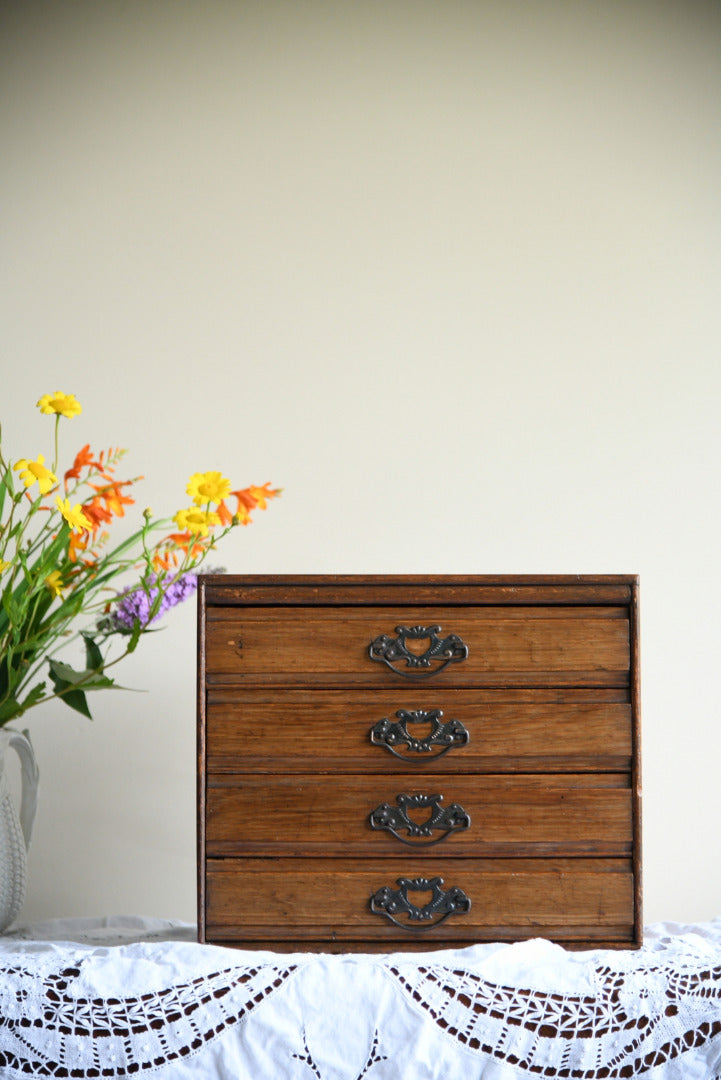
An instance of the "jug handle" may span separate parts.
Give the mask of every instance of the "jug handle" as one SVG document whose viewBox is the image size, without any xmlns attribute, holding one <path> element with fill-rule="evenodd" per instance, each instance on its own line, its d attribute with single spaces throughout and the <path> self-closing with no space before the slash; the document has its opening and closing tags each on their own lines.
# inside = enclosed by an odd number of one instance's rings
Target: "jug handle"
<svg viewBox="0 0 721 1080">
<path fill-rule="evenodd" d="M 37 797 L 39 773 L 33 749 L 29 739 L 26 734 L 15 731 L 8 731 L 8 745 L 14 748 L 18 754 L 21 764 L 22 791 L 19 817 L 26 849 L 29 848 L 37 806 Z"/>
</svg>

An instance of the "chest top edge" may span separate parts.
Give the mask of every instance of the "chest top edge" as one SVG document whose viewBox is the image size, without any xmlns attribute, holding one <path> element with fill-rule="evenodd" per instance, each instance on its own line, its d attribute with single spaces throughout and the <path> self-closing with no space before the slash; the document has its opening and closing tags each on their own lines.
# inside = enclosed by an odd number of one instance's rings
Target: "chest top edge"
<svg viewBox="0 0 721 1080">
<path fill-rule="evenodd" d="M 334 605 L 399 604 L 496 604 L 519 605 L 548 604 L 629 604 L 638 590 L 638 575 L 426 575 L 199 575 L 199 589 L 203 604 L 208 606 L 294 604 Z"/>
</svg>

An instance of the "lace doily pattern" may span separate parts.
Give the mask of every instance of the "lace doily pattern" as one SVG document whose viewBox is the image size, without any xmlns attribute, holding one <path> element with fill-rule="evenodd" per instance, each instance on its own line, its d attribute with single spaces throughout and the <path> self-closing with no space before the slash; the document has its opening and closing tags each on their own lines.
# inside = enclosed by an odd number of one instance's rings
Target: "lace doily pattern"
<svg viewBox="0 0 721 1080">
<path fill-rule="evenodd" d="M 650 933 L 639 951 L 571 953 L 543 939 L 435 952 L 381 956 L 298 954 L 234 950 L 177 940 L 103 946 L 58 940 L 0 938 L 0 1078 L 20 1080 L 25 1077 L 89 1080 L 123 1080 L 145 1076 L 166 1080 L 276 1080 L 398 1080 L 399 1076 L 430 1080 L 514 1080 L 721 1080 L 721 919 L 713 923 Z M 109 926 L 111 941 L 125 928 Z"/>
<path fill-rule="evenodd" d="M 263 965 L 246 968 L 225 968 L 162 988 L 130 996 L 88 997 L 82 994 L 83 967 L 89 960 L 81 958 L 77 963 L 47 972 L 40 981 L 35 970 L 22 965 L 3 968 L 0 998 L 0 1076 L 20 1076 L 118 1080 L 130 1076 L 143 1075 L 192 1057 L 250 1014 L 265 999 L 283 985 L 295 967 Z"/>
<path fill-rule="evenodd" d="M 623 971 L 605 965 L 593 968 L 596 991 L 590 994 L 556 993 L 487 981 L 472 971 L 430 966 L 412 968 L 393 966 L 388 969 L 409 997 L 448 1035 L 469 1049 L 513 1066 L 520 1076 L 538 1076 L 561 1080 L 619 1080 L 639 1076 L 708 1047 L 716 1039 L 718 1072 L 703 1074 L 711 1080 L 721 1072 L 721 964 L 680 968 L 648 963 Z"/>
</svg>

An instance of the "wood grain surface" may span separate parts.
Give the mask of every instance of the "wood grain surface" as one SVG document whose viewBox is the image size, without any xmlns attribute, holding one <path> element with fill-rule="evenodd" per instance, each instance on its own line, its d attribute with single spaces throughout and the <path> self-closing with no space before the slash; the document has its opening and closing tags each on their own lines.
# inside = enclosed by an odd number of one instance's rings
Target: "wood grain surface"
<svg viewBox="0 0 721 1080">
<path fill-rule="evenodd" d="M 214 940 L 246 940 L 271 936 L 280 942 L 287 938 L 343 940 L 361 939 L 385 941 L 392 950 L 419 936 L 428 948 L 449 939 L 469 941 L 514 940 L 522 928 L 526 936 L 546 936 L 563 941 L 583 936 L 590 925 L 600 929 L 606 937 L 629 936 L 633 894 L 633 878 L 629 860 L 584 859 L 500 860 L 438 860 L 433 872 L 443 880 L 443 888 L 459 887 L 472 899 L 469 913 L 452 915 L 441 924 L 423 931 L 401 929 L 370 909 L 370 898 L 385 885 L 395 889 L 399 878 L 429 877 L 425 864 L 411 856 L 388 859 L 367 860 L 269 859 L 210 860 L 208 866 L 208 931 Z"/>
<path fill-rule="evenodd" d="M 407 668 L 399 664 L 405 675 L 369 658 L 369 645 L 382 635 L 396 636 L 398 627 L 439 627 L 438 636 L 457 635 L 468 646 L 468 657 L 426 677 L 415 677 L 412 684 L 457 687 L 495 682 L 493 678 L 513 676 L 536 685 L 555 685 L 561 673 L 579 685 L 628 685 L 630 659 L 629 628 L 626 608 L 616 606 L 585 608 L 497 607 L 459 609 L 410 607 L 382 608 L 279 608 L 215 609 L 206 629 L 206 673 L 209 680 L 223 674 L 244 682 L 255 680 L 317 685 L 317 681 L 385 686 L 407 682 Z"/>
<path fill-rule="evenodd" d="M 270 788 L 263 774 L 210 779 L 207 794 L 206 844 L 209 856 L 269 853 L 296 855 L 356 855 L 373 856 L 399 854 L 412 842 L 414 854 L 431 863 L 440 857 L 518 855 L 630 855 L 632 840 L 631 794 L 628 774 L 585 774 L 557 776 L 446 776 L 440 784 L 435 776 L 344 777 L 342 785 L 327 776 L 276 775 Z M 470 819 L 469 827 L 448 833 L 438 827 L 428 836 L 415 836 L 403 825 L 395 832 L 372 828 L 369 817 L 380 806 L 398 807 L 397 795 L 441 795 L 440 808 L 458 805 Z M 412 827 L 429 821 L 433 808 L 420 807 L 406 813 Z"/>
<path fill-rule="evenodd" d="M 392 772 L 408 769 L 409 774 L 430 768 L 435 772 L 619 771 L 630 768 L 632 753 L 632 711 L 626 691 L 600 690 L 567 690 L 562 693 L 546 690 L 439 690 L 402 687 L 392 692 L 373 690 L 263 689 L 244 687 L 241 695 L 231 687 L 207 691 L 207 768 L 210 773 L 227 771 L 354 772 Z M 466 745 L 453 747 L 440 757 L 437 746 L 426 753 L 412 752 L 404 745 L 396 747 L 404 762 L 384 745 L 371 743 L 370 732 L 384 718 L 395 722 L 397 710 L 441 709 L 441 722 L 460 720 L 470 737 Z M 408 722 L 407 731 L 419 739 L 430 734 L 431 724 Z"/>
</svg>

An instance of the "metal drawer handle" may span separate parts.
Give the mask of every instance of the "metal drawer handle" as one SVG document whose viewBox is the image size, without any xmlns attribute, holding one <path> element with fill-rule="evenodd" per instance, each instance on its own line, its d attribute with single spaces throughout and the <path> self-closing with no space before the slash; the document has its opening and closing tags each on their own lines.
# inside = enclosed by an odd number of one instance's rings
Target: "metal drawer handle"
<svg viewBox="0 0 721 1080">
<path fill-rule="evenodd" d="M 421 757 L 409 757 L 397 752 L 395 746 L 406 746 L 411 754 L 421 755 L 430 754 L 433 749 L 441 747 L 440 752 L 433 754 L 431 760 L 435 760 L 455 747 L 459 748 L 466 745 L 470 739 L 470 734 L 463 724 L 455 718 L 445 722 L 441 721 L 443 710 L 401 710 L 395 713 L 397 720 L 383 719 L 375 724 L 370 733 L 370 741 L 375 745 L 383 746 L 402 761 L 412 764 L 427 764 L 428 760 Z M 408 723 L 430 723 L 432 727 L 431 731 L 425 738 L 419 739 L 409 733 Z"/>
<path fill-rule="evenodd" d="M 470 817 L 459 803 L 454 803 L 445 808 L 440 805 L 443 799 L 442 795 L 422 795 L 397 794 L 395 807 L 387 803 L 382 804 L 371 812 L 369 819 L 372 830 L 387 830 L 400 841 L 413 847 L 428 847 L 436 844 L 447 838 L 452 832 L 469 828 L 471 822 Z M 430 808 L 431 812 L 427 820 L 418 824 L 409 817 L 408 810 L 415 808 Z M 441 834 L 433 838 L 434 830 L 441 830 Z M 400 835 L 403 830 L 407 835 Z"/>
<path fill-rule="evenodd" d="M 442 629 L 440 624 L 428 627 L 418 626 L 411 627 L 397 626 L 395 630 L 397 637 L 383 634 L 374 639 L 369 646 L 369 655 L 372 660 L 382 661 L 396 673 L 412 679 L 426 678 L 435 675 L 451 663 L 464 660 L 468 655 L 468 648 L 458 635 L 450 634 L 443 638 L 439 637 Z M 423 653 L 417 653 L 407 647 L 407 641 L 421 641 L 428 638 L 429 644 Z"/>
<path fill-rule="evenodd" d="M 438 926 L 451 915 L 468 913 L 471 908 L 471 900 L 459 887 L 452 887 L 445 893 L 441 887 L 444 883 L 443 878 L 436 877 L 429 879 L 421 878 L 413 879 L 399 878 L 396 882 L 399 888 L 394 890 L 386 886 L 377 891 L 371 899 L 370 904 L 372 913 L 384 915 L 399 928 L 412 932 L 428 931 Z M 432 898 L 422 907 L 418 907 L 409 900 L 408 891 L 426 892 L 432 891 Z M 393 916 L 405 913 L 408 921 L 400 921 Z M 425 925 L 413 925 L 420 922 Z"/>
</svg>

